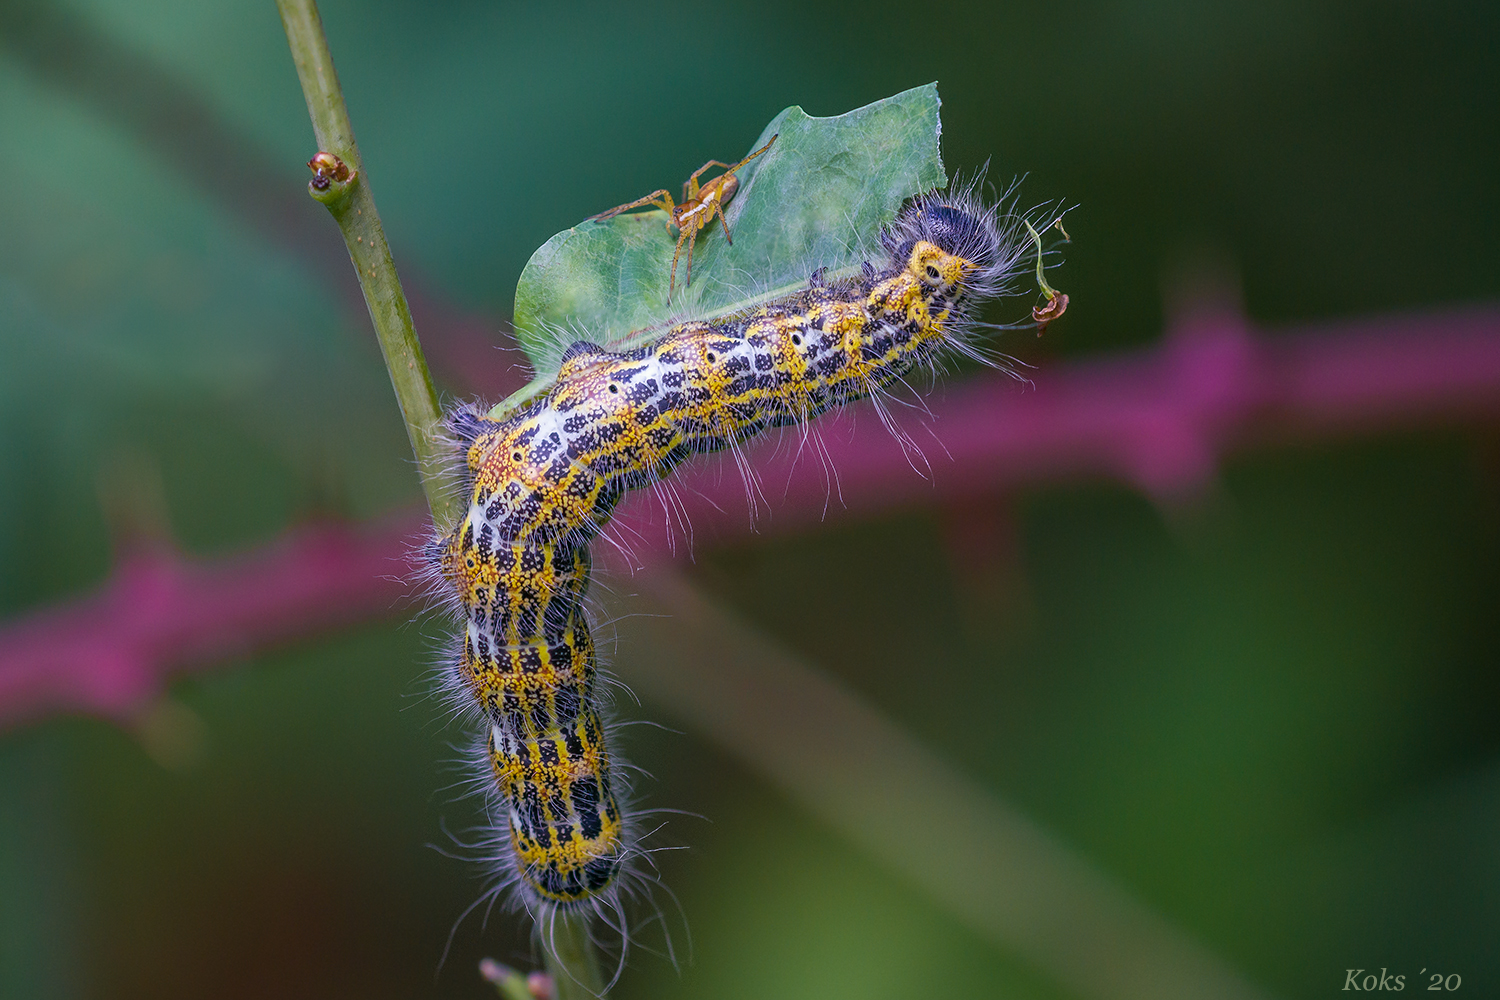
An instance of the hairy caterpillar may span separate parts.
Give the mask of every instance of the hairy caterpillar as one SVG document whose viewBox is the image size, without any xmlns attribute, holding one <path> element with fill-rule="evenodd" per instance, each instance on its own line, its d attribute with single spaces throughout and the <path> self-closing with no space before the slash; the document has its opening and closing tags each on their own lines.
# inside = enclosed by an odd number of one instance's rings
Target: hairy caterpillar
<svg viewBox="0 0 1500 1000">
<path fill-rule="evenodd" d="M 878 393 L 949 351 L 976 353 L 968 342 L 982 301 L 1010 291 L 1029 245 L 1021 221 L 965 190 L 917 196 L 879 236 L 883 260 L 868 261 L 853 275 L 828 280 L 820 268 L 801 290 L 732 316 L 678 323 L 646 342 L 617 353 L 581 340 L 566 349 L 551 389 L 496 417 L 477 407 L 459 407 L 447 414 L 467 507 L 459 523 L 427 545 L 429 565 L 464 622 L 452 685 L 483 717 L 490 787 L 506 840 L 501 882 L 517 886 L 520 901 L 535 912 L 610 904 L 638 849 L 624 810 L 600 705 L 594 647 L 583 602 L 589 583 L 589 546 L 627 490 L 656 482 L 693 454 L 722 451 L 770 428 L 802 424 L 831 408 Z"/>
</svg>

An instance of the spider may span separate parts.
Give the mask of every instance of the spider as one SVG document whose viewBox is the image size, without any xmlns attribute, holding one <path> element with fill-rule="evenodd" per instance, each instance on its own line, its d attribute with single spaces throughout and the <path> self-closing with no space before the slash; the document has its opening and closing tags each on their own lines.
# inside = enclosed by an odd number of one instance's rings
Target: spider
<svg viewBox="0 0 1500 1000">
<path fill-rule="evenodd" d="M 648 205 L 667 212 L 670 217 L 669 228 L 675 225 L 679 231 L 673 258 L 668 298 L 669 303 L 675 288 L 675 274 L 684 242 L 688 246 L 686 285 L 690 283 L 693 248 L 698 232 L 710 225 L 716 213 L 721 222 L 726 239 L 732 246 L 732 239 L 722 207 L 733 197 L 740 183 L 733 175 L 738 169 L 768 150 L 779 136 L 774 134 L 764 146 L 732 165 L 712 159 L 691 174 L 683 189 L 683 201 L 675 203 L 666 189 L 660 189 L 632 202 L 618 206 L 591 218 L 596 221 L 607 220 L 621 213 Z M 725 172 L 699 185 L 699 178 L 702 173 L 715 166 L 725 168 Z"/>
</svg>

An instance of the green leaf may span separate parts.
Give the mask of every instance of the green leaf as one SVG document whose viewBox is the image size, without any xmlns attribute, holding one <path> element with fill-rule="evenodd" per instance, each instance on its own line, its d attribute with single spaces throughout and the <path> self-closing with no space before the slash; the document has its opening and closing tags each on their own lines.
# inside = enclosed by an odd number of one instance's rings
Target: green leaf
<svg viewBox="0 0 1500 1000">
<path fill-rule="evenodd" d="M 939 151 L 939 101 L 936 85 L 930 83 L 836 117 L 813 118 L 794 106 L 777 115 L 747 152 L 779 136 L 771 149 L 736 172 L 742 186 L 725 211 L 734 241 L 729 244 L 717 222 L 698 233 L 690 283 L 685 288 L 687 250 L 684 244 L 676 291 L 668 304 L 669 280 L 677 234 L 660 210 L 617 216 L 604 222 L 586 221 L 553 237 L 532 256 L 519 280 L 514 315 L 518 339 L 541 378 L 497 409 L 506 408 L 544 388 L 567 344 L 580 338 L 616 348 L 667 322 L 735 313 L 761 299 L 804 285 L 815 268 L 827 267 L 832 274 L 869 258 L 881 227 L 893 219 L 907 197 L 948 184 Z M 664 178 L 664 185 L 676 195 L 678 178 Z"/>
</svg>

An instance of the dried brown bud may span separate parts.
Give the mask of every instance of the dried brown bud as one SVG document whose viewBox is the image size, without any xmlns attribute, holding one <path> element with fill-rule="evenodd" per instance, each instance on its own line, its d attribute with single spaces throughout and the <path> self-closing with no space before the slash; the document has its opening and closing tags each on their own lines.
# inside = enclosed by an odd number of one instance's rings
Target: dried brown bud
<svg viewBox="0 0 1500 1000">
<path fill-rule="evenodd" d="M 350 179 L 351 173 L 350 169 L 340 158 L 328 152 L 320 151 L 308 162 L 308 166 L 315 174 L 315 182 L 319 178 L 341 183 L 346 182 Z"/>
<path fill-rule="evenodd" d="M 1038 335 L 1044 332 L 1048 324 L 1060 317 L 1066 311 L 1069 301 L 1068 294 L 1059 292 L 1055 296 L 1049 299 L 1045 305 L 1033 308 L 1032 313 L 1034 321 L 1038 324 Z"/>
</svg>

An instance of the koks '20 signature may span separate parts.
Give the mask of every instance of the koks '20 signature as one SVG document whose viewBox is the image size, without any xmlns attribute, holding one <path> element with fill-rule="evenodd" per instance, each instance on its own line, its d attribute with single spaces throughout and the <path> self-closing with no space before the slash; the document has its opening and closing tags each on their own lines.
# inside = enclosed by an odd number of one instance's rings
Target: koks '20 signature
<svg viewBox="0 0 1500 1000">
<path fill-rule="evenodd" d="M 1406 975 L 1391 975 L 1387 968 L 1382 967 L 1378 975 L 1372 972 L 1367 973 L 1365 969 L 1346 969 L 1346 979 L 1342 989 L 1360 991 L 1404 991 Z M 1457 973 L 1445 975 L 1432 972 L 1426 990 L 1431 991 L 1457 991 L 1462 983 L 1461 976 Z M 1429 975 L 1425 966 L 1417 976 Z"/>
</svg>

